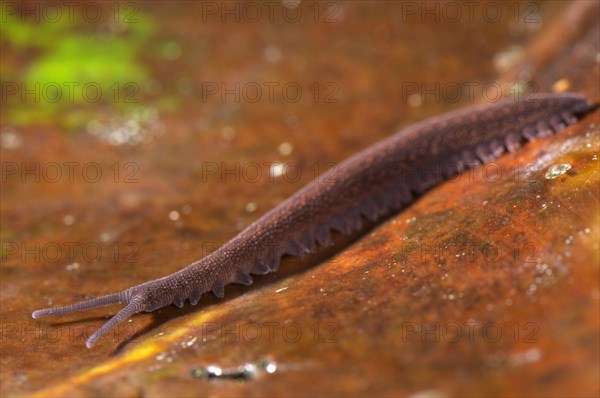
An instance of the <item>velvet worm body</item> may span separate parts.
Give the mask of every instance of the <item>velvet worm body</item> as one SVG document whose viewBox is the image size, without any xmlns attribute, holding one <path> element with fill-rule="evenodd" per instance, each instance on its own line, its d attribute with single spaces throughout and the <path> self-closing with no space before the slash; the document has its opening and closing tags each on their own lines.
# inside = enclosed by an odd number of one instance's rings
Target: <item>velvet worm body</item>
<svg viewBox="0 0 600 398">
<path fill-rule="evenodd" d="M 550 135 L 576 122 L 578 118 L 596 108 L 578 94 L 565 93 L 561 94 L 539 94 L 520 101 L 505 100 L 492 104 L 476 106 L 428 119 L 408 127 L 345 160 L 335 169 L 335 173 L 326 173 L 310 183 L 256 221 L 216 251 L 170 275 L 129 288 L 123 291 L 60 308 L 44 309 L 33 312 L 33 318 L 63 314 L 119 303 L 126 305 L 87 340 L 86 344 L 89 348 L 105 333 L 134 314 L 144 311 L 149 312 L 170 304 L 181 307 L 187 298 L 194 306 L 203 293 L 211 291 L 217 297 L 224 297 L 224 286 L 230 283 L 250 285 L 252 281 L 250 274 L 263 274 L 277 270 L 282 255 L 300 256 L 314 251 L 317 244 L 329 246 L 332 229 L 346 235 L 362 228 L 363 218 L 373 221 L 410 204 L 418 195 L 447 178 L 479 164 L 493 160 L 506 151 L 514 151 L 525 142 Z"/>
</svg>

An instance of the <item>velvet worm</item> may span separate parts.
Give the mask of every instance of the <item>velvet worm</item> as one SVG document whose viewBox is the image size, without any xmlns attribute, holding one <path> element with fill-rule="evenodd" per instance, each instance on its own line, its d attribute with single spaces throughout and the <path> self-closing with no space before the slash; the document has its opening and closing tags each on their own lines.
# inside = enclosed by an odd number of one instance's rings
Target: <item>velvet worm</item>
<svg viewBox="0 0 600 398">
<path fill-rule="evenodd" d="M 126 305 L 85 342 L 88 348 L 111 329 L 134 314 L 144 311 L 149 312 L 171 304 L 181 307 L 187 298 L 194 306 L 203 293 L 211 291 L 217 297 L 224 297 L 224 286 L 230 283 L 249 285 L 253 282 L 251 274 L 259 275 L 278 270 L 282 255 L 300 256 L 314 251 L 317 243 L 323 246 L 331 244 L 330 234 L 333 229 L 345 235 L 361 229 L 365 219 L 375 221 L 410 204 L 426 190 L 461 171 L 495 159 L 506 151 L 515 151 L 525 142 L 548 136 L 576 122 L 578 118 L 598 107 L 575 93 L 537 94 L 522 100 L 503 100 L 496 103 L 476 106 L 430 118 L 410 126 L 343 161 L 332 173 L 324 173 L 252 224 L 216 251 L 170 275 L 135 286 L 119 292 L 64 307 L 34 311 L 33 318 L 58 315 L 120 303 Z M 438 173 L 424 172 L 438 169 Z"/>
</svg>

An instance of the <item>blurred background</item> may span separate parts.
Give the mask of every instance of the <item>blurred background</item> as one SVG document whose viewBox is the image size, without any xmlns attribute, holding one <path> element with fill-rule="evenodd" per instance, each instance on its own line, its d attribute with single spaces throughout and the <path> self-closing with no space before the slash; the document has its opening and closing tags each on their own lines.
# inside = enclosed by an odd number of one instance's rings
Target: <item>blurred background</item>
<svg viewBox="0 0 600 398">
<path fill-rule="evenodd" d="M 594 1 L 501 1 L 450 2 L 442 1 L 342 1 L 276 0 L 263 2 L 203 1 L 98 1 L 80 2 L 4 1 L 1 5 L 1 70 L 0 146 L 2 166 L 1 217 L 2 395 L 116 394 L 137 395 L 207 391 L 216 394 L 308 394 L 313 392 L 452 396 L 458 394 L 523 394 L 538 391 L 597 393 L 598 342 L 586 340 L 576 357 L 564 362 L 557 353 L 554 373 L 544 373 L 548 363 L 529 373 L 506 364 L 536 363 L 540 351 L 524 351 L 512 362 L 494 357 L 494 349 L 467 357 L 425 346 L 411 356 L 352 334 L 347 346 L 330 345 L 330 351 L 303 344 L 280 352 L 277 345 L 198 345 L 186 328 L 209 308 L 220 308 L 220 301 L 204 297 L 200 306 L 137 316 L 118 335 L 101 340 L 95 350 L 86 350 L 83 341 L 115 308 L 38 323 L 29 317 L 33 310 L 102 295 L 168 274 L 206 255 L 318 175 L 350 155 L 418 120 L 462 107 L 535 92 L 574 91 L 598 99 L 598 3 Z M 235 369 L 241 357 L 250 362 L 276 357 L 284 376 L 242 384 L 201 384 L 190 370 L 221 359 Z M 290 277 L 310 279 L 310 272 L 265 276 L 255 289 L 234 287 L 223 311 L 234 311 L 250 292 L 261 292 Z M 143 349 L 119 356 L 113 355 L 161 334 L 181 336 L 182 341 L 139 344 Z M 310 308 L 306 319 L 320 320 L 343 305 L 334 301 L 330 310 Z M 317 287 L 287 297 L 289 304 L 305 296 L 324 299 Z M 598 297 L 586 311 L 590 333 L 598 328 L 589 310 L 597 307 Z M 430 354 L 431 364 L 410 372 L 411 364 Z M 381 324 L 376 330 L 393 339 L 398 333 Z M 191 354 L 184 360 L 177 349 L 189 344 Z M 133 362 L 140 366 L 137 374 L 124 366 Z M 267 308 L 254 319 L 271 319 Z M 278 321 L 296 318 L 283 312 Z M 340 291 L 358 283 L 351 279 Z M 360 322 L 345 326 L 360 330 Z"/>
</svg>

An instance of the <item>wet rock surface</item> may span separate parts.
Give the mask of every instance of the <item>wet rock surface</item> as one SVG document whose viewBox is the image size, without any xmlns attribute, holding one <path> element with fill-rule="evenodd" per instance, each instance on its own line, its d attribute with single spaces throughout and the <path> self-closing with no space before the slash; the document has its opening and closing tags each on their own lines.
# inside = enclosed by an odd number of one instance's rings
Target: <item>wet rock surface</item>
<svg viewBox="0 0 600 398">
<path fill-rule="evenodd" d="M 598 23 L 581 19 L 588 14 L 565 3 L 532 3 L 541 21 L 536 28 L 510 16 L 494 24 L 482 17 L 455 22 L 442 18 L 439 23 L 408 16 L 399 3 L 300 3 L 304 17 L 293 23 L 277 17 L 274 22 L 224 21 L 193 2 L 173 7 L 161 2 L 139 8 L 139 19 L 154 18 L 153 44 L 136 49 L 160 95 L 144 92 L 143 107 L 103 120 L 106 109 L 85 108 L 96 121 L 66 134 L 60 122 L 9 123 L 3 106 L 2 159 L 2 394 L 50 396 L 235 395 L 528 395 L 598 395 L 599 336 L 599 112 L 593 113 L 562 133 L 533 143 L 431 190 L 408 208 L 359 237 L 336 237 L 336 246 L 308 259 L 287 258 L 277 273 L 256 277 L 253 286 L 227 285 L 223 301 L 206 294 L 197 306 L 173 307 L 135 316 L 88 351 L 83 342 L 117 307 L 40 320 L 31 320 L 31 311 L 117 291 L 172 272 L 205 255 L 336 162 L 415 121 L 485 99 L 480 90 L 472 100 L 463 94 L 457 103 L 406 91 L 423 82 L 448 87 L 456 82 L 533 81 L 541 92 L 565 88 L 598 99 Z M 538 50 L 567 20 L 582 26 L 547 59 L 537 60 Z M 298 84 L 304 96 L 296 102 L 277 88 L 274 99 L 251 100 L 256 84 L 265 90 L 265 82 Z M 234 87 L 240 81 L 239 97 L 208 93 L 216 86 Z M 15 70 L 28 59 L 3 55 L 3 69 Z M 528 55 L 520 60 L 515 45 Z M 63 174 L 54 178 L 55 163 Z"/>
</svg>

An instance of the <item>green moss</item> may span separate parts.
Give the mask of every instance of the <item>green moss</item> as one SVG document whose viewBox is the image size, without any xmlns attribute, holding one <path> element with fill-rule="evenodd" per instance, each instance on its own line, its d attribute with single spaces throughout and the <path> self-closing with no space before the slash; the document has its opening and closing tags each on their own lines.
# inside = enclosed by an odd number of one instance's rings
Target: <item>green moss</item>
<svg viewBox="0 0 600 398">
<path fill-rule="evenodd" d="M 19 89 L 17 93 L 7 97 L 6 105 L 10 110 L 4 113 L 8 122 L 16 125 L 36 123 L 52 123 L 71 128 L 79 128 L 98 111 L 98 107 L 109 108 L 121 113 L 133 104 L 136 105 L 143 100 L 141 88 L 148 76 L 148 71 L 139 60 L 139 49 L 143 48 L 153 32 L 153 25 L 148 17 L 138 12 L 136 23 L 111 26 L 86 24 L 64 18 L 54 22 L 23 22 L 11 15 L 2 15 L 1 34 L 3 44 L 21 54 L 27 53 L 26 66 L 14 68 L 2 62 L 3 82 L 17 83 Z M 74 108 L 79 114 L 77 118 L 71 118 Z M 25 88 L 36 93 L 23 95 Z"/>
<path fill-rule="evenodd" d="M 48 23 L 37 23 L 30 21 L 20 19 L 16 16 L 11 14 L 8 15 L 2 14 L 2 23 L 0 23 L 0 41 L 4 43 L 8 43 L 16 49 L 21 50 L 29 48 L 46 49 L 50 48 L 62 37 L 69 33 L 69 26 L 73 25 L 65 18 L 58 19 L 56 22 Z"/>
<path fill-rule="evenodd" d="M 40 82 L 40 84 L 56 83 L 60 86 L 65 86 L 65 83 L 76 82 L 82 86 L 88 83 L 96 83 L 103 89 L 107 89 L 115 83 L 123 84 L 129 82 L 135 82 L 140 83 L 145 79 L 147 74 L 143 67 L 136 62 L 131 46 L 123 40 L 117 40 L 103 41 L 92 35 L 79 35 L 77 36 L 68 36 L 62 39 L 51 52 L 31 65 L 25 76 L 27 82 Z M 73 90 L 77 93 L 81 90 Z"/>
</svg>

